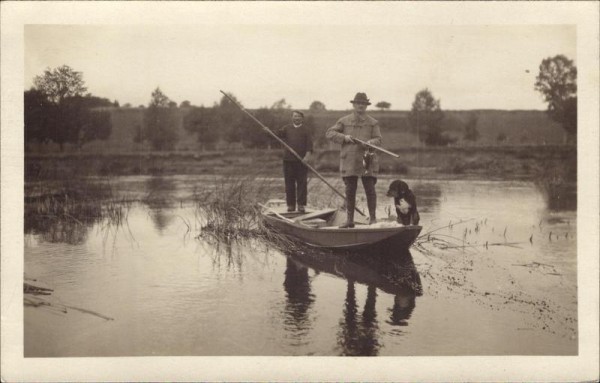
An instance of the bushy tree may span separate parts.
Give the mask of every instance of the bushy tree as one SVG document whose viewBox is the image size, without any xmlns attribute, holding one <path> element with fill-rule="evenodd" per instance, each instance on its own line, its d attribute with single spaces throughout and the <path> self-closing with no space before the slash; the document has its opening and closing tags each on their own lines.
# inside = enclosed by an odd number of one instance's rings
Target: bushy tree
<svg viewBox="0 0 600 383">
<path fill-rule="evenodd" d="M 444 114 L 441 109 L 440 104 L 440 100 L 436 100 L 428 89 L 423 89 L 416 94 L 409 117 L 409 122 L 417 131 L 419 140 L 427 145 L 443 146 L 453 141 L 443 133 L 441 123 L 444 118 Z"/>
<path fill-rule="evenodd" d="M 319 112 L 327 110 L 325 104 L 320 101 L 315 100 L 315 101 L 312 102 L 309 107 L 309 111 L 314 112 Z"/>
<path fill-rule="evenodd" d="M 64 135 L 64 142 L 76 143 L 80 149 L 85 143 L 98 139 L 106 139 L 110 136 L 112 128 L 110 113 L 109 111 L 100 109 L 94 109 L 94 100 L 90 101 L 89 97 L 77 97 L 66 97 L 58 107 L 59 119 L 62 127 L 61 131 Z M 62 140 L 56 140 L 58 143 Z"/>
<path fill-rule="evenodd" d="M 469 119 L 465 125 L 464 130 L 464 139 L 466 140 L 476 142 L 479 138 L 480 134 L 477 128 L 478 119 L 477 115 L 473 114 Z"/>
<path fill-rule="evenodd" d="M 168 97 L 157 87 L 152 93 L 148 108 L 146 110 L 144 116 L 145 127 L 144 132 L 144 139 L 148 140 L 155 150 L 172 150 L 177 140 L 176 128 L 176 120 L 175 111 L 169 107 L 170 101 Z"/>
<path fill-rule="evenodd" d="M 161 91 L 159 87 L 158 87 L 152 92 L 151 97 L 151 99 L 149 103 L 149 107 L 168 107 L 171 100 Z"/>
<path fill-rule="evenodd" d="M 89 123 L 84 126 L 80 133 L 80 139 L 79 143 L 81 147 L 83 144 L 96 139 L 108 139 L 112 131 L 111 113 L 106 110 L 98 110 L 96 111 L 91 111 L 88 117 Z"/>
<path fill-rule="evenodd" d="M 207 145 L 215 144 L 219 137 L 219 130 L 217 114 L 217 110 L 215 108 L 195 107 L 183 118 L 183 125 L 185 129 L 197 135 L 198 142 L 201 144 L 202 149 L 205 149 Z"/>
<path fill-rule="evenodd" d="M 82 73 L 74 70 L 66 65 L 64 65 L 53 69 L 47 68 L 42 75 L 34 77 L 34 87 L 45 94 L 51 102 L 58 104 L 64 99 L 68 97 L 82 96 L 86 91 L 87 89 L 84 83 Z"/>
<path fill-rule="evenodd" d="M 284 97 L 274 103 L 271 107 L 271 109 L 279 110 L 290 109 L 293 107 L 287 103 Z"/>
<path fill-rule="evenodd" d="M 214 106 L 216 113 L 217 125 L 224 139 L 228 142 L 240 142 L 242 139 L 242 122 L 244 115 L 234 103 L 228 98 L 223 95 L 218 104 Z M 233 94 L 229 93 L 227 95 L 241 105 L 241 104 Z"/>
<path fill-rule="evenodd" d="M 51 102 L 46 94 L 39 90 L 33 88 L 24 92 L 24 134 L 26 142 L 40 142 L 44 143 L 49 142 L 52 138 L 52 134 L 50 130 L 55 128 L 56 124 L 55 120 L 58 116 L 57 110 L 57 106 Z"/>
<path fill-rule="evenodd" d="M 86 89 L 81 72 L 76 72 L 68 66 L 64 65 L 54 69 L 47 69 L 43 75 L 35 77 L 34 81 L 35 87 L 24 93 L 24 107 L 25 136 L 27 141 L 47 142 L 51 141 L 57 143 L 62 151 L 65 143 L 75 143 L 81 148 L 85 143 L 95 139 L 107 139 L 110 135 L 112 127 L 109 112 L 100 109 L 116 105 L 108 99 L 94 96 L 89 93 L 83 95 Z"/>
<path fill-rule="evenodd" d="M 547 112 L 551 118 L 561 124 L 570 137 L 573 138 L 577 136 L 577 69 L 572 61 L 563 55 L 555 55 L 557 56 L 547 58 L 542 61 L 539 67 L 539 72 L 534 86 L 537 91 L 541 93 L 548 104 Z"/>
<path fill-rule="evenodd" d="M 378 102 L 375 106 L 381 110 L 382 111 L 387 110 L 391 107 L 391 103 L 384 101 L 380 101 L 382 102 Z"/>
</svg>

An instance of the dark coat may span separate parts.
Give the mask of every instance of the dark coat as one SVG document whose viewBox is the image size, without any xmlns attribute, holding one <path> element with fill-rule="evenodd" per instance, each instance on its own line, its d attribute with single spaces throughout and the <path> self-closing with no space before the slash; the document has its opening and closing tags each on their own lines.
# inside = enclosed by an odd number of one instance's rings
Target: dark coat
<svg viewBox="0 0 600 383">
<path fill-rule="evenodd" d="M 313 144 L 311 134 L 304 124 L 296 128 L 291 124 L 284 126 L 275 132 L 276 134 L 302 158 L 309 152 L 313 152 Z M 286 149 L 284 147 L 283 158 L 284 161 L 300 161 Z"/>
</svg>

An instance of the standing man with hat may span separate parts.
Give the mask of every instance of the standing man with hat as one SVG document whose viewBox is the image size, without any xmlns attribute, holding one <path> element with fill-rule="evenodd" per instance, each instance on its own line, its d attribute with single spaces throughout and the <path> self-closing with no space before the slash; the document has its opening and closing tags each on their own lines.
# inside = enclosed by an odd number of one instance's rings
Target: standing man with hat
<svg viewBox="0 0 600 383">
<path fill-rule="evenodd" d="M 352 139 L 353 137 L 377 146 L 381 145 L 381 134 L 378 121 L 366 114 L 366 108 L 370 103 L 366 94 L 358 92 L 351 102 L 354 109 L 353 113 L 339 119 L 334 126 L 330 127 L 326 133 L 326 138 L 341 145 L 340 160 L 340 172 L 345 185 L 347 220 L 340 228 L 354 228 L 354 212 L 356 204 L 356 194 L 358 177 L 360 176 L 365 191 L 370 218 L 369 225 L 376 222 L 376 199 L 375 185 L 377 181 L 376 177 L 379 170 L 377 155 L 369 154 L 369 161 L 363 162 L 363 156 L 367 149 Z"/>
</svg>

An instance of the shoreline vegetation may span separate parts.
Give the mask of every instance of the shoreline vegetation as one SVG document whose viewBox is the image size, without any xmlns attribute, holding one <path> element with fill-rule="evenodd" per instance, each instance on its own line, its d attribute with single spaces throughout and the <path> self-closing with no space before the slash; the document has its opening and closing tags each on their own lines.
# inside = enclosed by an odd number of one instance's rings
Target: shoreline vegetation
<svg viewBox="0 0 600 383">
<path fill-rule="evenodd" d="M 573 145 L 542 146 L 441 147 L 411 147 L 390 150 L 400 155 L 399 159 L 380 154 L 380 177 L 385 178 L 421 179 L 430 180 L 484 180 L 533 182 L 543 194 L 550 209 L 575 209 L 577 204 L 577 147 Z M 72 152 L 39 154 L 25 153 L 25 178 L 26 184 L 48 181 L 65 181 L 90 177 L 144 176 L 197 175 L 213 175 L 244 178 L 249 174 L 259 174 L 264 177 L 281 177 L 281 149 L 244 149 L 246 150 L 201 151 L 106 152 L 100 153 L 86 152 Z M 339 177 L 339 150 L 316 150 L 310 164 L 324 176 Z M 36 188 L 26 187 L 26 200 Z"/>
<path fill-rule="evenodd" d="M 577 148 L 573 145 L 551 145 L 545 146 L 432 147 L 416 147 L 389 149 L 401 156 L 398 160 L 386 155 L 379 155 L 381 176 L 399 176 L 397 178 L 511 180 L 538 181 L 543 178 L 552 183 L 576 183 Z M 94 176 L 157 175 L 218 175 L 245 175 L 260 168 L 263 176 L 281 176 L 281 149 L 246 149 L 242 150 L 197 151 L 169 151 L 95 152 L 25 153 L 25 181 Z M 322 174 L 338 176 L 339 162 L 339 150 L 316 150 L 310 163 Z"/>
</svg>

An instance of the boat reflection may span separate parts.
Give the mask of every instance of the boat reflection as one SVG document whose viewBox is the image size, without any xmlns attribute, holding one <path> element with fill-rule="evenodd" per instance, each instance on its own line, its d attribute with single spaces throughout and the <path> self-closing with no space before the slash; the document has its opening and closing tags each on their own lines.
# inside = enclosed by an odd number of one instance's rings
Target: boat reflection
<svg viewBox="0 0 600 383">
<path fill-rule="evenodd" d="M 340 254 L 318 251 L 310 249 L 284 251 L 287 257 L 284 286 L 286 293 L 285 321 L 286 329 L 296 339 L 310 330 L 311 322 L 309 317 L 310 309 L 316 298 L 311 289 L 311 279 L 309 269 L 314 270 L 317 277 L 321 273 L 331 274 L 347 280 L 347 284 L 345 300 L 336 335 L 338 350 L 341 355 L 358 356 L 366 356 L 377 355 L 382 345 L 380 341 L 381 331 L 377 311 L 378 290 L 386 296 L 390 296 L 390 307 L 387 311 L 388 317 L 385 321 L 386 326 L 407 326 L 415 305 L 416 297 L 422 295 L 422 284 L 410 252 L 406 249 L 384 253 L 366 255 L 352 254 Z M 357 298 L 356 284 L 367 286 L 367 295 L 361 312 Z"/>
</svg>

